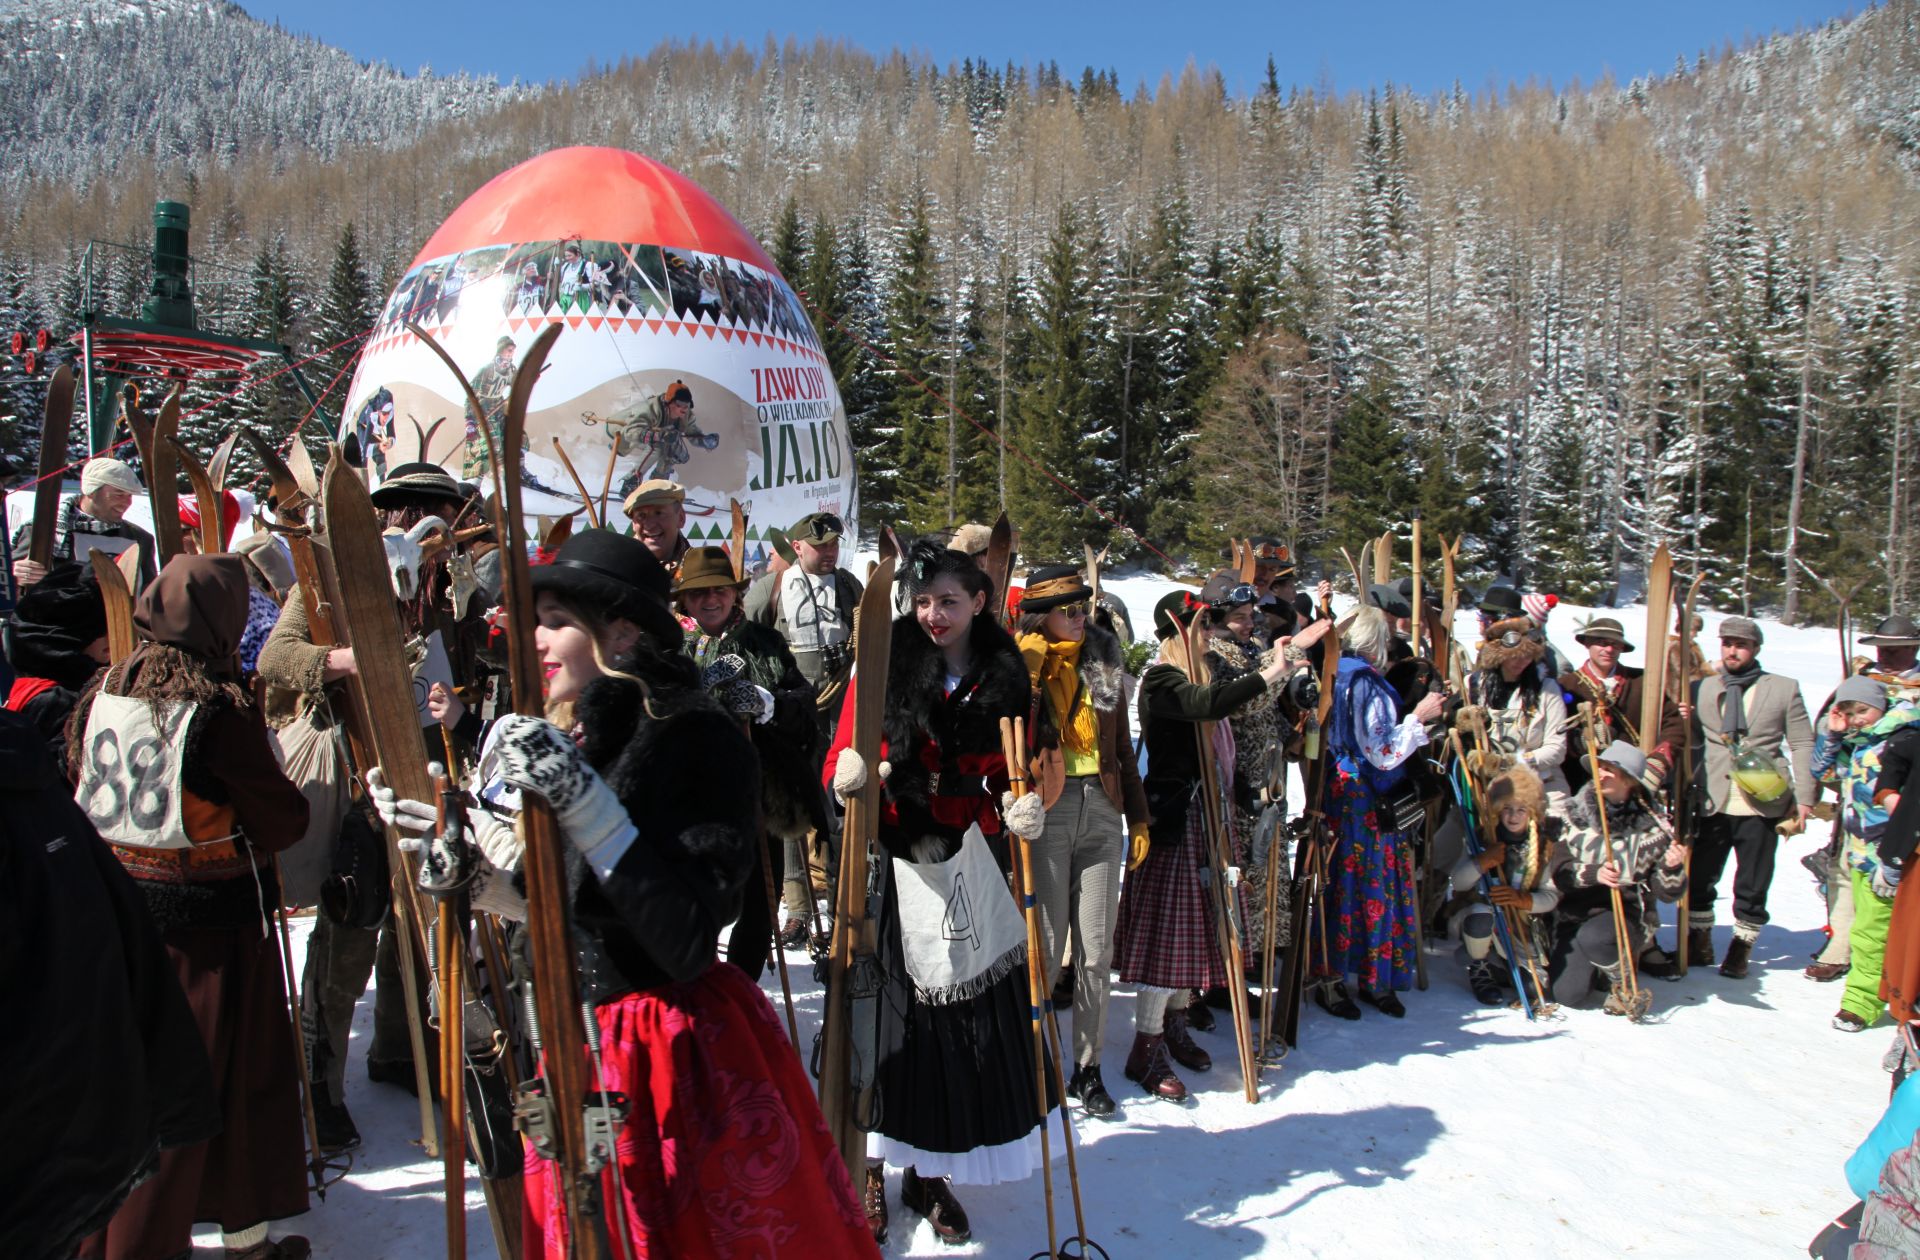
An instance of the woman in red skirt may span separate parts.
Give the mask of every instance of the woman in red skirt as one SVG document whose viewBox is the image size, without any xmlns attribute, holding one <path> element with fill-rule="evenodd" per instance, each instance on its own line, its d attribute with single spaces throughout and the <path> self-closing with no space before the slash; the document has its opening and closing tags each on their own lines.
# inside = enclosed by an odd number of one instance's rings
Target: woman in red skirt
<svg viewBox="0 0 1920 1260">
<path fill-rule="evenodd" d="M 678 652 L 683 630 L 668 608 L 670 578 L 640 542 L 596 529 L 576 536 L 532 576 L 551 722 L 515 716 L 494 723 L 482 755 L 483 801 L 512 809 L 519 789 L 546 797 L 566 838 L 582 1000 L 591 1005 L 600 1047 L 590 1066 L 590 1087 L 624 1093 L 630 1110 L 617 1139 L 618 1163 L 601 1175 L 602 1218 L 630 1242 L 632 1256 L 684 1260 L 878 1256 L 797 1054 L 762 991 L 739 968 L 716 965 L 719 931 L 738 917 L 743 895 L 757 894 L 758 761 L 739 723 L 702 690 L 695 667 Z M 553 1165 L 528 1149 L 523 1247 L 526 1260 L 567 1257 L 567 1216 Z M 474 839 L 493 865 L 515 871 L 521 851 L 510 821 L 474 809 Z M 416 802 L 398 802 L 399 816 L 425 809 Z"/>
</svg>

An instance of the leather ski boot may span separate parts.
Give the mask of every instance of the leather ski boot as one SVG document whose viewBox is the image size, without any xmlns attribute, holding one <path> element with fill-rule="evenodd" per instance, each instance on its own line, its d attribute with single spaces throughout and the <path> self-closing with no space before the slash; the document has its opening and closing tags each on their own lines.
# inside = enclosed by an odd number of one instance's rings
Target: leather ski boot
<svg viewBox="0 0 1920 1260">
<path fill-rule="evenodd" d="M 861 1197 L 863 1211 L 868 1225 L 876 1244 L 884 1244 L 887 1240 L 889 1220 L 886 1193 L 884 1165 L 867 1165 Z"/>
<path fill-rule="evenodd" d="M 1186 1009 L 1189 1025 L 1192 1030 L 1200 1032 L 1212 1032 L 1216 1026 L 1215 1017 L 1203 994 L 1195 993 L 1190 999 Z"/>
<path fill-rule="evenodd" d="M 312 1097 L 316 1131 L 321 1155 L 333 1155 L 360 1147 L 362 1139 L 345 1105 L 334 1100 L 325 1084 L 316 1081 Z"/>
<path fill-rule="evenodd" d="M 1165 1020 L 1164 1042 L 1173 1060 L 1181 1066 L 1195 1072 L 1207 1072 L 1213 1067 L 1210 1055 L 1193 1041 L 1188 1029 L 1189 1016 L 1184 1012 L 1178 1013 L 1169 1011 Z"/>
<path fill-rule="evenodd" d="M 959 1245 L 971 1240 L 970 1224 L 964 1210 L 954 1195 L 948 1178 L 921 1178 L 911 1165 L 903 1174 L 902 1195 L 903 1206 L 925 1217 L 944 1245 Z"/>
<path fill-rule="evenodd" d="M 1344 1020 L 1360 1020 L 1362 1012 L 1349 994 L 1343 980 L 1331 976 L 1314 982 L 1314 1001 L 1329 1013 Z"/>
<path fill-rule="evenodd" d="M 1712 927 L 1690 927 L 1687 934 L 1687 946 L 1689 967 L 1709 967 L 1715 964 L 1714 950 L 1712 940 Z"/>
<path fill-rule="evenodd" d="M 1067 1094 L 1081 1103 L 1084 1112 L 1089 1116 L 1104 1119 L 1112 1116 L 1117 1109 L 1115 1102 L 1104 1086 L 1099 1065 L 1095 1063 L 1077 1066 L 1067 1085 Z"/>
<path fill-rule="evenodd" d="M 1476 1000 L 1482 1005 L 1491 1007 L 1504 1005 L 1504 998 L 1489 959 L 1478 959 L 1469 962 L 1466 970 L 1467 982 Z"/>
<path fill-rule="evenodd" d="M 1738 979 L 1747 978 L 1753 941 L 1737 934 L 1730 943 L 1728 951 L 1719 968 L 1719 974 L 1724 977 Z"/>
<path fill-rule="evenodd" d="M 1176 1102 L 1183 1101 L 1187 1098 L 1187 1090 L 1183 1082 L 1173 1073 L 1167 1059 L 1164 1036 L 1138 1033 L 1124 1069 L 1124 1076 L 1138 1084 L 1150 1095 Z"/>
<path fill-rule="evenodd" d="M 1657 945 L 1651 947 L 1640 956 L 1637 965 L 1637 974 L 1642 978 L 1654 978 L 1670 981 L 1679 981 L 1678 959 Z"/>
<path fill-rule="evenodd" d="M 1376 992 L 1363 986 L 1359 992 L 1359 999 L 1393 1018 L 1403 1018 L 1407 1012 L 1405 1006 L 1392 990 L 1384 992 Z"/>
</svg>

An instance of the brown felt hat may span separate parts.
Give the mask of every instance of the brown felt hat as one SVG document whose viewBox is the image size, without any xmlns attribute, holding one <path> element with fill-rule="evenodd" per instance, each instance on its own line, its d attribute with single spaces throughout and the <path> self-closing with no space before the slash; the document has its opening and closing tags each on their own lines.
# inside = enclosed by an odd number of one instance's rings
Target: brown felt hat
<svg viewBox="0 0 1920 1260">
<path fill-rule="evenodd" d="M 745 586 L 745 579 L 736 577 L 731 556 L 724 548 L 717 546 L 702 546 L 689 549 L 681 559 L 679 570 L 672 589 L 675 594 L 704 589 Z"/>
<path fill-rule="evenodd" d="M 1574 637 L 1576 642 L 1587 645 L 1598 642 L 1618 644 L 1624 651 L 1630 652 L 1636 649 L 1626 638 L 1623 627 L 1617 619 L 1606 617 L 1595 617 L 1586 623 Z"/>
</svg>

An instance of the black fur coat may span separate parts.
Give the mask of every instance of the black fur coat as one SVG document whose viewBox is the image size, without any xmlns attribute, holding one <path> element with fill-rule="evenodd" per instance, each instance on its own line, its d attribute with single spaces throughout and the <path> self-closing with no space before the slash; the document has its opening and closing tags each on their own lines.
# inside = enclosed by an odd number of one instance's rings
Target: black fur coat
<svg viewBox="0 0 1920 1260">
<path fill-rule="evenodd" d="M 945 693 L 945 659 L 911 614 L 894 620 L 884 730 L 891 771 L 885 785 L 886 811 L 880 839 L 898 856 L 916 860 L 945 860 L 955 852 L 969 824 L 978 821 L 987 836 L 999 833 L 998 799 L 1009 783 L 1001 747 L 1000 718 L 1026 717 L 1031 696 L 1026 667 L 1010 635 L 989 614 L 975 617 L 970 634 L 973 661 L 970 671 L 951 695 Z"/>
<path fill-rule="evenodd" d="M 646 647 L 617 666 L 647 683 L 646 704 L 639 686 L 625 679 L 604 677 L 585 688 L 575 712 L 586 733 L 585 756 L 621 799 L 640 834 L 607 879 L 594 879 L 578 864 L 571 872 L 585 996 L 592 1001 L 699 975 L 714 960 L 719 932 L 738 917 L 743 895 L 757 874 L 758 801 L 759 761 L 738 723 L 701 690 L 691 661 Z"/>
</svg>

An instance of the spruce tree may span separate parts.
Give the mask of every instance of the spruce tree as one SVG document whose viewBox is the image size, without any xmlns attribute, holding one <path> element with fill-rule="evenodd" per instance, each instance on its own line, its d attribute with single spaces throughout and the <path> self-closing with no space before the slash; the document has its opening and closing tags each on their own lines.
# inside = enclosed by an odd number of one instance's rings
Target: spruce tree
<svg viewBox="0 0 1920 1260">
<path fill-rule="evenodd" d="M 1010 514 L 1021 532 L 1023 552 L 1034 559 L 1078 556 L 1084 541 L 1101 548 L 1108 539 L 1110 525 L 1083 504 L 1082 498 L 1097 502 L 1106 490 L 1114 435 L 1105 418 L 1097 413 L 1103 383 L 1097 376 L 1100 352 L 1087 288 L 1097 249 L 1090 229 L 1076 206 L 1061 204 L 1035 282 L 1029 318 L 1030 342 L 1013 439 L 1028 459 L 1009 462 Z"/>
<path fill-rule="evenodd" d="M 893 228 L 893 261 L 885 305 L 885 359 L 880 370 L 890 389 L 883 413 L 898 442 L 897 489 L 899 519 L 915 534 L 937 529 L 950 522 L 958 453 L 953 449 L 951 417 L 937 393 L 945 378 L 945 344 L 948 337 L 946 301 L 941 292 L 931 219 L 931 197 L 924 188 L 915 188 L 898 208 Z"/>
<path fill-rule="evenodd" d="M 776 268 L 792 283 L 803 276 L 807 260 L 807 231 L 795 197 L 789 196 L 774 230 L 770 253 Z"/>
</svg>

